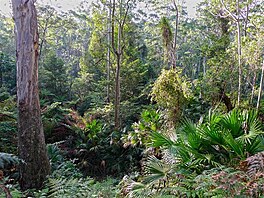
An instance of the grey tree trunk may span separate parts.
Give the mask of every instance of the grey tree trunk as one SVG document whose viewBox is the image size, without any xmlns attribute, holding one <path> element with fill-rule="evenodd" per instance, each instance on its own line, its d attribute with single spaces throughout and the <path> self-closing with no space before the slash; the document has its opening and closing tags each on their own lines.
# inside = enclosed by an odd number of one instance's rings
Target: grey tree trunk
<svg viewBox="0 0 264 198">
<path fill-rule="evenodd" d="M 176 56 L 177 50 L 177 44 L 178 28 L 179 14 L 178 7 L 175 0 L 173 0 L 173 4 L 175 9 L 176 14 L 175 25 L 174 36 L 174 40 L 172 48 L 172 68 L 176 69 L 174 68 L 176 68 L 177 54 Z"/>
<path fill-rule="evenodd" d="M 110 75 L 111 59 L 111 51 L 110 47 L 111 43 L 111 7 L 111 3 L 109 6 L 108 17 L 107 32 L 108 30 L 107 35 L 107 44 L 108 42 L 107 51 L 107 62 L 106 66 L 107 72 L 107 85 L 106 90 L 107 94 L 106 99 L 107 103 L 110 103 Z"/>
<path fill-rule="evenodd" d="M 120 71 L 122 63 L 122 57 L 124 46 L 122 46 L 124 37 L 123 34 L 124 27 L 129 8 L 129 4 L 130 0 L 126 1 L 126 9 L 123 16 L 123 0 L 119 1 L 119 12 L 118 31 L 117 44 L 117 48 L 116 50 L 115 39 L 115 34 L 114 36 L 115 30 L 115 16 L 116 4 L 115 0 L 113 0 L 112 7 L 111 19 L 112 31 L 112 39 L 111 37 L 112 47 L 114 52 L 117 60 L 116 72 L 115 77 L 115 102 L 114 106 L 115 110 L 114 121 L 115 119 L 115 128 L 117 131 L 120 127 L 120 109 L 121 99 L 120 94 L 121 96 L 120 85 Z"/>
<path fill-rule="evenodd" d="M 236 20 L 237 26 L 237 42 L 238 58 L 238 70 L 239 74 L 238 79 L 238 101 L 237 105 L 240 106 L 241 94 L 242 78 L 242 72 L 241 55 L 241 34 L 240 21 L 239 16 L 240 18 L 240 7 L 239 7 L 240 5 L 239 0 L 237 0 L 237 22 Z"/>
<path fill-rule="evenodd" d="M 263 82 L 264 68 L 264 61 L 263 59 L 262 68 L 261 77 L 259 90 L 257 104 L 257 110 L 259 110 L 261 97 L 262 95 L 262 90 Z"/>
<path fill-rule="evenodd" d="M 241 97 L 242 81 L 242 63 L 241 58 L 242 54 L 241 47 L 241 35 L 240 18 L 240 0 L 236 0 L 236 15 L 234 14 L 228 9 L 223 0 L 220 0 L 222 5 L 224 6 L 224 8 L 227 12 L 232 18 L 235 22 L 237 27 L 237 45 L 238 63 L 238 87 L 237 106 L 241 105 L 240 104 Z"/>
<path fill-rule="evenodd" d="M 254 95 L 255 91 L 255 86 L 256 84 L 257 72 L 255 68 L 254 71 L 252 83 L 252 87 L 250 100 L 250 104 L 253 104 Z"/>
<path fill-rule="evenodd" d="M 12 0 L 13 14 L 15 22 L 16 40 L 17 72 L 17 94 L 18 116 L 18 141 L 19 157 L 26 163 L 22 163 L 20 167 L 20 185 L 22 190 L 30 189 L 34 188 L 38 189 L 42 187 L 43 183 L 50 172 L 50 166 L 47 154 L 43 129 L 41 119 L 38 88 L 38 52 L 39 46 L 38 44 L 39 40 L 37 26 L 37 16 L 34 4 L 35 0 Z"/>
</svg>

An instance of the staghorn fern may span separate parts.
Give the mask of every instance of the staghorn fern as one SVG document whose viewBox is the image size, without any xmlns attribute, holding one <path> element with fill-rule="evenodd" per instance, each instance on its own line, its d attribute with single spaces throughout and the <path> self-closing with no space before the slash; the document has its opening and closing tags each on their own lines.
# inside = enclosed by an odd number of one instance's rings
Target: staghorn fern
<svg viewBox="0 0 264 198">
<path fill-rule="evenodd" d="M 18 163 L 22 161 L 16 156 L 12 154 L 4 153 L 0 152 L 0 169 L 4 169 L 5 166 L 10 165 L 18 164 Z"/>
</svg>

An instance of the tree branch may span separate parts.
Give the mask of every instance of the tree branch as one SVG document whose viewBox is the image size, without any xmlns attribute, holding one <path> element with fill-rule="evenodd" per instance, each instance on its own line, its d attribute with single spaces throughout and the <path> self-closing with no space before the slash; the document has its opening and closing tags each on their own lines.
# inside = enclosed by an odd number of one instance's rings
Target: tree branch
<svg viewBox="0 0 264 198">
<path fill-rule="evenodd" d="M 237 16 L 236 16 L 229 11 L 227 7 L 224 3 L 223 0 L 220 0 L 222 5 L 223 5 L 224 8 L 232 18 L 236 21 L 240 18 Z"/>
</svg>

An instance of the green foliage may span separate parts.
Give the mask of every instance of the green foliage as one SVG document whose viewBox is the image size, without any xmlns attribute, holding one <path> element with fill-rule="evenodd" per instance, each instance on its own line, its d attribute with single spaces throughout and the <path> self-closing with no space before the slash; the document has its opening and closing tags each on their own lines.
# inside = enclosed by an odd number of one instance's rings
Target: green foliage
<svg viewBox="0 0 264 198">
<path fill-rule="evenodd" d="M 48 186 L 50 189 L 47 197 L 61 197 L 61 195 L 65 196 L 66 197 L 82 197 L 86 196 L 89 192 L 90 191 L 89 186 L 91 183 L 90 179 L 86 181 L 82 179 L 71 178 L 73 179 L 49 179 Z"/>
<path fill-rule="evenodd" d="M 15 165 L 19 163 L 20 163 L 20 162 L 19 158 L 12 154 L 4 153 L 0 152 L 0 169 L 4 169 L 7 166 L 11 165 Z"/>
<path fill-rule="evenodd" d="M 60 137 L 63 136 L 70 134 L 67 130 L 66 126 L 64 126 L 67 122 L 68 114 L 72 111 L 66 107 L 60 102 L 55 102 L 45 106 L 42 109 L 42 119 L 44 131 L 48 142 L 54 142 L 63 140 L 67 137 Z M 61 130 L 62 134 L 59 134 Z"/>
<path fill-rule="evenodd" d="M 47 119 L 52 118 L 57 120 L 57 122 L 61 121 L 63 118 L 65 114 L 69 113 L 69 110 L 63 107 L 61 102 L 55 102 L 51 104 L 46 106 L 42 111 L 43 111 L 42 113 L 43 119 Z"/>
<path fill-rule="evenodd" d="M 78 115 L 74 110 L 71 114 L 71 120 L 68 124 L 68 127 L 76 133 L 73 143 L 73 147 L 76 149 L 78 160 L 78 166 L 82 171 L 86 175 L 92 175 L 101 178 L 101 177 L 105 178 L 106 175 L 109 174 L 116 176 L 124 173 L 122 172 L 127 172 L 136 167 L 140 157 L 140 150 L 136 148 L 124 148 L 120 141 L 121 135 L 119 131 L 115 131 L 111 128 L 102 123 L 99 119 L 95 119 L 101 115 L 93 114 L 85 114 L 83 117 Z"/>
<path fill-rule="evenodd" d="M 187 118 L 195 122 L 197 122 L 205 116 L 207 116 L 206 115 L 211 107 L 211 106 L 208 101 L 204 100 L 206 99 L 198 98 L 197 96 L 195 97 L 194 97 L 189 101 L 184 110 L 183 115 Z"/>
<path fill-rule="evenodd" d="M 4 88 L 3 87 L 7 88 L 8 92 L 11 93 L 15 93 L 16 83 L 16 69 L 14 57 L 11 57 L 10 55 L 3 53 L 5 52 L 0 51 L 0 88 Z M 0 100 L 1 102 L 1 98 L 0 96 Z"/>
<path fill-rule="evenodd" d="M 90 116 L 86 114 L 86 115 L 83 116 L 85 117 L 79 116 L 77 112 L 72 111 L 70 114 L 70 115 L 73 120 L 73 122 L 69 122 L 69 123 L 68 127 L 78 135 L 77 140 L 77 147 L 80 148 L 86 148 L 91 146 L 90 143 L 93 142 L 93 144 L 97 144 L 95 143 L 100 140 L 99 139 L 100 134 L 103 130 L 103 126 L 99 120 L 93 119 L 93 117 L 91 114 Z"/>
<path fill-rule="evenodd" d="M 235 197 L 237 194 L 245 197 L 257 197 L 263 194 L 263 190 L 261 186 L 263 171 L 262 162 L 262 153 L 257 153 L 263 151 L 263 138 L 263 134 L 261 126 L 255 111 L 241 111 L 236 109 L 227 114 L 210 113 L 208 117 L 197 125 L 188 120 L 182 120 L 182 126 L 177 129 L 175 134 L 165 135 L 157 131 L 152 131 L 149 135 L 151 136 L 152 146 L 160 148 L 162 154 L 160 159 L 154 156 L 149 156 L 144 166 L 144 176 L 132 179 L 127 177 L 122 180 L 119 193 L 126 197 L 162 197 L 166 196 L 207 197 L 217 196 L 224 197 Z M 248 167 L 245 172 L 233 170 L 235 169 L 222 168 L 222 165 L 232 166 L 237 167 L 240 161 L 245 159 L 249 155 L 255 155 L 243 161 L 244 167 Z M 257 176 L 256 180 L 249 175 Z M 250 184 L 252 186 L 246 187 Z"/>
<path fill-rule="evenodd" d="M 161 127 L 161 122 L 159 113 L 157 111 L 150 109 L 152 110 L 146 110 L 141 113 L 141 118 L 138 122 L 133 124 L 133 126 L 132 126 L 134 130 L 123 136 L 122 139 L 124 143 L 125 148 L 126 147 L 130 145 L 135 146 L 142 146 L 146 147 L 150 142 L 150 134 L 154 131 L 158 131 Z"/>
<path fill-rule="evenodd" d="M 154 84 L 151 94 L 152 98 L 152 100 L 157 102 L 160 106 L 164 108 L 168 111 L 168 115 L 169 119 L 175 123 L 179 121 L 184 106 L 187 102 L 191 95 L 190 85 L 186 78 L 182 76 L 181 72 L 175 69 L 172 69 L 168 70 L 162 70 L 161 74 L 158 78 Z"/>
<path fill-rule="evenodd" d="M 57 56 L 54 52 L 51 53 L 47 55 L 45 62 L 44 60 L 43 68 L 40 69 L 40 87 L 43 89 L 47 89 L 49 94 L 45 94 L 45 92 L 41 92 L 40 96 L 42 100 L 43 99 L 50 101 L 64 101 L 68 97 L 67 92 L 69 91 L 68 76 L 66 70 L 66 68 L 62 59 Z"/>
<path fill-rule="evenodd" d="M 166 17 L 162 17 L 159 25 L 161 29 L 163 42 L 164 46 L 168 49 L 170 49 L 172 42 L 171 44 L 173 37 L 173 36 L 172 32 L 171 27 L 167 18 Z"/>
<path fill-rule="evenodd" d="M 47 151 L 51 166 L 53 170 L 57 169 L 59 165 L 63 163 L 64 159 L 62 153 L 57 144 L 48 144 L 47 147 Z"/>
<path fill-rule="evenodd" d="M 51 6 L 38 4 L 38 12 L 40 40 L 40 86 L 42 117 L 47 142 L 64 141 L 47 146 L 53 173 L 41 196 L 66 196 L 112 197 L 116 188 L 109 187 L 116 182 L 90 183 L 91 179 L 82 176 L 94 176 L 101 179 L 108 175 L 120 176 L 131 171 L 138 170 L 139 162 L 144 154 L 149 152 L 157 156 L 148 156 L 143 170 L 144 176 L 125 180 L 122 194 L 128 197 L 201 197 L 249 196 L 260 196 L 261 192 L 256 189 L 263 183 L 262 175 L 263 137 L 262 127 L 258 121 L 256 112 L 244 112 L 235 110 L 226 115 L 213 113 L 206 117 L 209 107 L 219 105 L 224 95 L 228 97 L 233 107 L 237 93 L 238 81 L 236 30 L 233 19 L 224 17 L 227 13 L 220 1 L 204 1 L 199 8 L 198 17 L 193 19 L 186 16 L 184 4 L 178 5 L 179 17 L 178 31 L 175 46 L 178 70 L 160 70 L 169 58 L 173 42 L 172 26 L 175 21 L 175 9 L 171 2 L 163 2 L 157 1 L 145 2 L 150 12 L 138 11 L 131 1 L 123 28 L 122 37 L 122 64 L 120 73 L 121 105 L 120 114 L 122 129 L 118 131 L 113 130 L 116 58 L 107 37 L 109 25 L 108 12 L 111 7 L 105 0 L 95 1 L 86 11 L 85 2 L 75 11 L 61 12 Z M 13 28 L 13 19 L 0 15 L 0 151 L 5 152 L 16 153 L 17 147 L 16 104 L 15 97 L 11 96 L 15 91 L 15 50 Z M 259 77 L 263 46 L 263 2 L 248 1 L 240 3 L 241 13 L 248 7 L 249 13 L 244 20 L 240 20 L 242 43 L 242 99 L 254 104 L 257 89 L 259 85 Z M 222 169 L 221 165 L 236 167 L 240 162 L 247 166 L 244 173 L 229 169 Z M 142 112 L 142 110 L 151 108 L 149 94 L 159 107 L 159 111 L 149 110 Z M 117 20 L 113 23 L 115 27 L 114 38 L 118 39 L 118 24 L 123 16 L 115 16 Z M 235 14 L 235 1 L 224 0 L 229 10 Z M 175 133 L 170 133 L 177 125 L 183 116 L 189 118 L 182 122 Z M 110 62 L 110 79 L 107 78 L 107 66 Z M 120 7 L 125 8 L 125 1 L 124 5 L 115 7 L 118 14 Z M 106 99 L 106 90 L 109 86 L 109 98 Z M 109 61 L 106 53 L 111 48 Z M 155 82 L 152 91 L 150 87 Z M 251 178 L 254 174 L 256 181 Z M 153 5 L 157 9 L 151 10 Z"/>
<path fill-rule="evenodd" d="M 198 125 L 193 124 L 190 120 L 185 120 L 180 128 L 176 132 L 176 138 L 156 132 L 152 135 L 153 146 L 166 148 L 171 150 L 171 151 L 183 166 L 188 169 L 193 169 L 201 171 L 210 167 L 218 166 L 221 164 L 228 165 L 237 164 L 237 160 L 244 160 L 248 155 L 252 155 L 263 150 L 263 132 L 261 129 L 261 125 L 257 117 L 257 113 L 254 111 L 244 111 L 234 110 L 225 115 L 210 113 L 207 121 Z"/>
<path fill-rule="evenodd" d="M 77 167 L 77 165 L 71 161 L 67 160 L 65 157 L 65 151 L 59 149 L 58 145 L 63 144 L 63 142 L 61 143 L 48 145 L 48 153 L 51 164 L 53 168 L 53 172 L 49 177 L 45 184 L 45 186 L 42 190 L 38 192 L 34 192 L 35 196 L 40 197 L 61 197 L 63 194 L 63 197 L 93 197 L 98 195 L 106 198 L 110 197 L 114 197 L 115 189 L 114 185 L 118 182 L 114 179 L 109 179 L 100 182 L 96 182 L 92 179 L 88 177 L 84 177 L 84 176 Z"/>
<path fill-rule="evenodd" d="M 111 198 L 115 197 L 115 189 L 114 185 L 118 182 L 114 179 L 108 179 L 104 181 L 100 182 L 96 182 L 90 178 L 78 179 L 79 178 L 61 179 L 57 178 L 59 179 L 49 179 L 47 185 L 48 190 L 45 190 L 48 192 L 42 192 L 40 196 L 41 197 L 54 197 L 54 198 L 63 196 L 64 197 L 71 197 L 75 198 L 80 197 L 94 197 Z"/>
<path fill-rule="evenodd" d="M 157 185 L 157 189 L 158 187 L 159 189 L 162 184 L 165 188 L 171 176 L 170 174 L 173 172 L 172 169 L 173 166 L 163 162 L 163 161 L 158 159 L 154 156 L 150 156 L 147 161 L 145 169 L 145 175 L 146 175 L 143 180 L 143 183 L 149 185 Z"/>
<path fill-rule="evenodd" d="M 59 145 L 62 146 L 63 142 L 55 144 L 50 144 L 47 146 L 49 158 L 52 166 L 52 173 L 47 180 L 42 190 L 38 191 L 34 190 L 34 189 L 26 192 L 20 193 L 20 196 L 25 195 L 23 196 L 46 197 L 91 197 L 95 197 L 99 196 L 101 197 L 108 198 L 115 197 L 115 185 L 119 182 L 115 179 L 107 178 L 108 179 L 98 182 L 88 177 L 84 177 L 83 175 L 74 163 L 70 161 L 65 158 L 65 152 L 59 148 Z M 19 191 L 16 190 L 15 186 L 12 186 L 11 193 L 14 194 Z"/>
<path fill-rule="evenodd" d="M 148 169 L 148 173 L 142 178 L 142 182 L 136 181 L 126 176 L 120 183 L 120 193 L 125 197 L 199 197 L 203 198 L 216 197 L 247 197 L 245 198 L 254 197 L 260 197 L 264 195 L 263 186 L 263 171 L 251 177 L 245 172 L 231 168 L 223 167 L 219 167 L 204 171 L 200 174 L 181 171 L 173 164 L 169 164 L 164 161 L 152 157 L 147 163 Z"/>
<path fill-rule="evenodd" d="M 1 135 L 0 144 L 0 151 L 10 153 L 16 154 L 17 152 L 16 144 L 17 140 L 17 114 L 16 103 L 13 96 L 12 98 L 8 93 L 6 98 L 2 101 L 0 101 L 0 137 Z M 1 93 L 0 93 L 1 96 L 3 94 Z"/>
<path fill-rule="evenodd" d="M 246 173 L 241 171 L 230 168 L 216 168 L 204 172 L 200 175 L 199 175 L 194 179 L 195 183 L 193 187 L 196 191 L 197 195 L 200 197 L 230 197 L 259 197 L 263 196 L 264 191 L 263 190 L 263 176 L 258 175 L 254 178 L 249 177 Z"/>
<path fill-rule="evenodd" d="M 8 114 L 2 114 L 0 113 L 2 115 L 4 115 L 5 119 L 10 119 L 12 120 L 6 121 L 0 121 L 0 137 L 1 135 L 0 144 L 0 149 L 2 152 L 6 152 L 17 153 L 17 149 L 15 145 L 16 145 L 17 141 L 17 126 L 16 121 L 13 120 L 13 118 L 10 118 Z"/>
</svg>

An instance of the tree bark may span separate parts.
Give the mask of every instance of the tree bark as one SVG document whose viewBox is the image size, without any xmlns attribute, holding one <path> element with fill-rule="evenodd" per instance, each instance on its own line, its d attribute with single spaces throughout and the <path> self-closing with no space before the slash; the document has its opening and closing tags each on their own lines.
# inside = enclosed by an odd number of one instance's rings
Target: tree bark
<svg viewBox="0 0 264 198">
<path fill-rule="evenodd" d="M 224 90 L 224 89 L 221 88 L 220 91 L 219 95 L 220 97 L 220 101 L 223 101 L 227 109 L 227 112 L 229 112 L 233 109 L 235 108 L 233 106 L 231 100 L 226 94 Z"/>
<path fill-rule="evenodd" d="M 0 88 L 3 86 L 3 66 L 5 65 L 0 62 Z M 0 53 L 0 58 L 2 58 Z M 1 61 L 1 60 L 0 60 Z"/>
<path fill-rule="evenodd" d="M 264 61 L 263 59 L 262 68 L 261 77 L 259 90 L 258 97 L 257 106 L 257 110 L 259 110 L 261 97 L 262 95 L 262 90 L 263 82 L 264 68 Z"/>
<path fill-rule="evenodd" d="M 176 69 L 174 68 L 176 68 L 177 55 L 176 57 L 177 48 L 177 44 L 178 28 L 179 14 L 178 7 L 175 0 L 173 0 L 173 2 L 176 14 L 175 24 L 174 37 L 174 42 L 172 48 L 172 68 Z"/>
<path fill-rule="evenodd" d="M 235 15 L 229 11 L 223 0 L 220 0 L 222 5 L 224 6 L 224 8 L 227 12 L 232 18 L 235 22 L 237 26 L 237 45 L 238 63 L 238 91 L 237 102 L 237 106 L 240 106 L 242 81 L 242 65 L 241 58 L 242 54 L 241 47 L 241 35 L 240 18 L 240 0 L 236 0 L 236 15 Z"/>
<path fill-rule="evenodd" d="M 126 10 L 123 17 L 122 13 L 123 9 L 122 3 L 123 5 L 123 0 L 120 1 L 119 8 L 119 17 L 117 45 L 117 49 L 116 50 L 115 39 L 115 14 L 116 4 L 115 0 L 113 0 L 112 7 L 111 19 L 112 31 L 112 36 L 111 41 L 113 50 L 115 54 L 117 61 L 116 71 L 115 78 L 115 105 L 114 103 L 115 111 L 114 119 L 115 121 L 115 130 L 118 130 L 120 127 L 120 109 L 121 99 L 120 94 L 121 96 L 120 85 L 120 71 L 122 63 L 122 57 L 124 46 L 122 46 L 122 42 L 124 37 L 123 34 L 124 27 L 127 15 L 128 15 L 129 5 L 130 0 L 126 1 Z"/>
<path fill-rule="evenodd" d="M 250 100 L 250 104 L 253 104 L 254 95 L 255 91 L 255 86 L 256 84 L 257 72 L 255 68 L 254 71 L 252 83 L 252 88 Z"/>
<path fill-rule="evenodd" d="M 242 78 L 242 72 L 241 55 L 241 34 L 240 21 L 239 16 L 240 18 L 240 7 L 239 0 L 237 0 L 237 22 L 236 20 L 237 26 L 237 39 L 238 61 L 238 70 L 239 74 L 238 79 L 238 101 L 237 105 L 240 106 L 241 94 Z"/>
<path fill-rule="evenodd" d="M 43 129 L 41 118 L 40 109 L 38 85 L 38 59 L 39 41 L 37 23 L 37 17 L 34 0 L 12 0 L 13 12 L 16 29 L 16 40 L 17 72 L 17 94 L 18 116 L 18 143 L 19 155 L 22 160 L 24 160 L 20 167 L 20 185 L 22 190 L 30 189 L 34 188 L 38 189 L 42 187 L 43 183 L 50 172 L 50 166 L 47 154 Z"/>
<path fill-rule="evenodd" d="M 111 7 L 111 3 L 109 6 L 108 17 L 107 32 L 108 30 L 107 35 L 107 40 L 108 44 L 107 49 L 107 67 L 106 65 L 107 69 L 106 67 L 107 73 L 107 78 L 106 93 L 107 91 L 106 101 L 109 105 L 110 101 L 110 75 L 111 59 L 111 52 L 110 48 L 111 42 Z"/>
</svg>

